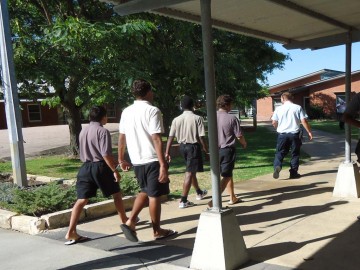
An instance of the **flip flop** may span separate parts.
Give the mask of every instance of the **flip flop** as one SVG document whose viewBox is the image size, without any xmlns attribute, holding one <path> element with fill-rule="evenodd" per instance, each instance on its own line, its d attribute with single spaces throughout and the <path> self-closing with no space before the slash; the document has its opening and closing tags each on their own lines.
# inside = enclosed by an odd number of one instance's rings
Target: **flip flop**
<svg viewBox="0 0 360 270">
<path fill-rule="evenodd" d="M 228 205 L 232 205 L 243 202 L 240 198 L 237 198 L 236 201 L 230 201 L 229 200 Z"/>
<path fill-rule="evenodd" d="M 177 234 L 177 231 L 171 230 L 167 230 L 167 233 L 166 234 L 161 236 L 155 237 L 155 240 L 161 240 L 169 237 L 173 235 Z"/>
<path fill-rule="evenodd" d="M 82 243 L 90 240 L 92 239 L 86 236 L 80 236 L 76 239 L 73 239 L 69 240 L 64 243 L 66 245 L 73 245 L 78 243 Z"/>
<path fill-rule="evenodd" d="M 129 226 L 125 224 L 121 224 L 120 226 L 127 240 L 131 241 L 132 242 L 137 242 L 139 241 L 137 237 L 136 232 L 132 230 Z"/>
</svg>

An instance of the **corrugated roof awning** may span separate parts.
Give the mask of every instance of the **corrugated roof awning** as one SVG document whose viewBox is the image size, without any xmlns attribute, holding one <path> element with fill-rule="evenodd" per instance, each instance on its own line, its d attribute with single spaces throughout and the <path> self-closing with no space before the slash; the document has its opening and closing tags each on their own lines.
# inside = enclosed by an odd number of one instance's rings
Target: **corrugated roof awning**
<svg viewBox="0 0 360 270">
<path fill-rule="evenodd" d="M 349 33 L 351 33 L 351 42 L 360 41 L 360 1 L 356 0 L 274 0 L 212 0 L 212 12 L 213 26 L 217 28 L 266 40 L 282 43 L 287 49 L 306 48 L 316 49 L 344 44 L 349 41 Z M 199 23 L 201 14 L 200 5 L 200 0 L 112 0 L 102 0 L 114 4 L 114 10 L 121 15 L 125 15 L 147 11 L 182 20 Z"/>
</svg>

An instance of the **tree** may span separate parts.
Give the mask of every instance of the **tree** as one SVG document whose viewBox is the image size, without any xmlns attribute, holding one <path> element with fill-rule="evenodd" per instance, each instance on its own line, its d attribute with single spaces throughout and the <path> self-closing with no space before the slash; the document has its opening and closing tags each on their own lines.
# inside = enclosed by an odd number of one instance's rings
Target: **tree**
<svg viewBox="0 0 360 270">
<path fill-rule="evenodd" d="M 202 103 L 206 102 L 205 95 L 202 42 L 201 26 L 196 24 L 153 15 L 142 15 L 141 18 L 152 22 L 158 30 L 152 32 L 152 39 L 144 40 L 144 46 L 141 50 L 146 57 L 142 66 L 148 68 L 147 73 L 156 89 L 157 94 L 155 100 L 164 113 L 165 128 L 169 126 L 173 117 L 180 113 L 178 102 L 183 94 L 188 94 Z M 268 74 L 275 69 L 281 69 L 287 57 L 275 50 L 271 42 L 244 36 L 220 30 L 213 29 L 213 42 L 215 58 L 216 82 L 218 95 L 227 93 L 235 97 L 236 103 L 240 108 L 252 103 L 253 99 L 265 96 L 268 92 L 265 86 Z"/>
<path fill-rule="evenodd" d="M 70 147 L 73 155 L 78 155 L 78 139 L 81 128 L 81 109 L 91 104 L 102 103 L 116 94 L 123 93 L 128 84 L 128 78 L 139 75 L 132 62 L 130 54 L 132 46 L 143 39 L 153 28 L 153 24 L 140 20 L 123 19 L 113 13 L 111 6 L 94 0 L 83 1 L 73 1 L 11 0 L 9 6 L 14 46 L 14 58 L 18 81 L 21 82 L 19 89 L 22 94 L 35 98 L 42 94 L 48 97 L 46 103 L 51 106 L 61 105 L 67 117 L 70 133 Z"/>
<path fill-rule="evenodd" d="M 183 94 L 188 94 L 202 103 L 206 102 L 205 97 L 201 26 L 147 13 L 124 17 L 120 17 L 113 12 L 110 5 L 94 0 L 61 0 L 55 1 L 33 0 L 9 0 L 14 46 L 14 55 L 18 81 L 22 83 L 19 91 L 31 98 L 35 98 L 42 94 L 47 95 L 46 104 L 53 106 L 61 105 L 67 116 L 70 132 L 70 145 L 73 155 L 78 154 L 78 138 L 81 128 L 80 111 L 90 105 L 118 101 L 122 107 L 133 101 L 129 91 L 132 80 L 141 77 L 152 82 L 156 93 L 155 104 L 163 111 L 165 127 L 169 127 L 172 119 L 180 112 L 178 102 Z M 277 68 L 281 68 L 286 56 L 273 50 L 272 43 L 214 29 L 214 44 L 217 88 L 218 94 L 227 93 L 235 97 L 238 105 L 247 104 L 253 99 L 263 94 L 262 83 L 266 82 L 266 74 Z"/>
</svg>

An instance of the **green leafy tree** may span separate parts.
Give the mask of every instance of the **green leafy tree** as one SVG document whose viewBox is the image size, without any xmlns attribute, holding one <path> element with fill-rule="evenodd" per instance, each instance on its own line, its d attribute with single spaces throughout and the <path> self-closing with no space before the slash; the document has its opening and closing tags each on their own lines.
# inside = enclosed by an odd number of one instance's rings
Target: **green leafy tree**
<svg viewBox="0 0 360 270">
<path fill-rule="evenodd" d="M 14 55 L 16 71 L 21 93 L 35 99 L 41 95 L 48 97 L 44 102 L 50 106 L 62 106 L 68 122 L 70 133 L 70 146 L 73 154 L 78 155 L 78 139 L 81 128 L 81 109 L 92 104 L 102 103 L 121 99 L 122 90 L 128 86 L 128 79 L 141 75 L 135 67 L 131 53 L 131 49 L 136 43 L 141 43 L 143 39 L 154 28 L 151 23 L 141 20 L 123 19 L 113 13 L 111 6 L 94 0 L 80 1 L 73 1 L 11 0 L 9 7 L 14 45 Z"/>
</svg>

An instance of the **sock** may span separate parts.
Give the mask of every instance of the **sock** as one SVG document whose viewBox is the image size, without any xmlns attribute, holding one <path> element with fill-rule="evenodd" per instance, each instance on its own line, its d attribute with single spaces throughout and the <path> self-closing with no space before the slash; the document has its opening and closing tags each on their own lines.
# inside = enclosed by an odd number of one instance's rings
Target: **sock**
<svg viewBox="0 0 360 270">
<path fill-rule="evenodd" d="M 182 196 L 181 198 L 181 202 L 185 202 L 183 203 L 187 202 L 187 196 Z"/>
<path fill-rule="evenodd" d="M 196 190 L 197 194 L 203 194 L 203 192 L 200 188 Z"/>
</svg>

